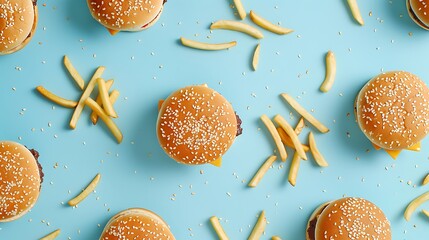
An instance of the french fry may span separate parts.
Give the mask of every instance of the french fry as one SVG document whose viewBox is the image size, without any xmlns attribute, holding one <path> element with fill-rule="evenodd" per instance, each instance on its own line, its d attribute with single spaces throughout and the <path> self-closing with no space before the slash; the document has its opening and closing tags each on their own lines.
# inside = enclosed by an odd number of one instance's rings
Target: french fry
<svg viewBox="0 0 429 240">
<path fill-rule="evenodd" d="M 264 232 L 267 221 L 265 215 L 265 211 L 262 211 L 249 237 L 248 236 L 248 240 L 259 240 L 263 233 Z"/>
<path fill-rule="evenodd" d="M 218 236 L 219 240 L 229 240 L 229 238 L 226 234 L 220 223 L 218 218 L 216 216 L 212 216 L 210 219 L 210 221 L 215 231 Z"/>
<path fill-rule="evenodd" d="M 109 99 L 112 105 L 114 105 L 120 95 L 119 91 L 115 89 L 115 90 L 112 91 L 109 96 Z M 95 118 L 93 123 L 95 126 L 98 122 L 98 118 L 99 119 L 97 114 L 94 111 Z"/>
<path fill-rule="evenodd" d="M 295 152 L 293 156 L 289 172 L 288 180 L 291 185 L 294 186 L 296 185 L 296 180 L 299 169 L 301 159 L 299 155 L 298 155 L 296 151 Z"/>
<path fill-rule="evenodd" d="M 235 21 L 225 20 L 221 20 L 212 24 L 210 27 L 211 30 L 216 29 L 221 29 L 235 31 L 241 32 L 249 35 L 253 37 L 258 39 L 262 39 L 264 37 L 262 33 L 256 28 L 250 25 L 241 22 Z"/>
<path fill-rule="evenodd" d="M 69 59 L 67 55 L 65 55 L 63 61 L 64 65 L 68 71 L 69 73 L 77 84 L 80 89 L 83 90 L 85 85 L 85 83 L 83 79 L 78 72 L 74 67 Z"/>
<path fill-rule="evenodd" d="M 281 240 L 281 238 L 277 236 L 274 236 L 270 239 L 273 240 Z"/>
<path fill-rule="evenodd" d="M 321 86 L 320 85 L 320 90 L 323 92 L 328 92 L 332 87 L 335 80 L 336 72 L 336 61 L 334 53 L 332 51 L 328 51 L 328 52 L 326 55 L 326 69 L 325 78 Z"/>
<path fill-rule="evenodd" d="M 285 93 L 281 94 L 281 96 L 290 104 L 292 108 L 296 111 L 303 117 L 308 121 L 321 132 L 324 133 L 330 132 L 329 131 L 329 129 L 314 117 L 306 110 L 294 99 L 289 95 Z"/>
<path fill-rule="evenodd" d="M 322 167 L 326 167 L 329 165 L 326 161 L 322 155 L 319 151 L 316 144 L 313 133 L 311 131 L 309 134 L 309 144 L 310 150 L 317 164 Z"/>
<path fill-rule="evenodd" d="M 100 180 L 101 176 L 99 173 L 98 173 L 84 190 L 78 195 L 74 198 L 69 201 L 68 204 L 71 206 L 75 206 L 77 205 L 85 199 L 91 192 L 95 190 L 96 187 Z"/>
<path fill-rule="evenodd" d="M 89 82 L 80 99 L 76 107 L 71 119 L 70 124 L 71 129 L 75 129 L 80 116 L 84 108 L 86 99 L 88 99 L 90 96 L 95 87 L 98 78 L 100 78 L 105 69 L 104 67 L 99 67 L 94 74 L 92 78 Z"/>
<path fill-rule="evenodd" d="M 284 28 L 274 24 L 267 20 L 263 18 L 258 15 L 253 11 L 252 12 L 251 10 L 249 15 L 252 21 L 257 25 L 271 32 L 281 35 L 288 34 L 292 32 L 294 31 L 292 29 Z"/>
<path fill-rule="evenodd" d="M 357 2 L 357 0 L 347 0 L 349 6 L 352 14 L 354 18 L 357 22 L 358 23 L 362 26 L 364 25 L 364 21 L 360 12 Z"/>
<path fill-rule="evenodd" d="M 429 211 L 427 210 L 422 210 L 422 212 L 425 216 L 429 218 Z"/>
<path fill-rule="evenodd" d="M 296 135 L 299 135 L 302 131 L 305 126 L 304 118 L 302 116 L 295 127 L 294 132 L 295 130 Z"/>
<path fill-rule="evenodd" d="M 294 146 L 292 141 L 285 131 L 280 127 L 278 127 L 277 130 L 283 143 L 284 144 L 289 147 L 295 149 L 295 146 Z M 302 146 L 305 152 L 308 152 L 310 149 L 308 145 L 302 144 Z"/>
<path fill-rule="evenodd" d="M 258 170 L 254 176 L 251 180 L 248 185 L 250 187 L 256 187 L 259 183 L 260 181 L 271 166 L 275 161 L 277 158 L 277 156 L 273 155 L 269 157 Z"/>
<path fill-rule="evenodd" d="M 104 79 L 100 78 L 98 78 L 97 81 L 99 89 L 99 96 L 101 97 L 103 105 L 103 109 L 104 109 L 106 114 L 111 117 L 116 118 L 118 117 L 117 114 L 113 108 L 109 98 L 109 94 Z"/>
<path fill-rule="evenodd" d="M 98 121 L 98 117 L 96 113 L 93 110 L 90 116 L 91 122 L 95 125 L 96 125 Z M 111 79 L 107 81 L 106 82 L 106 87 L 108 91 L 109 91 L 115 80 Z M 102 100 L 100 95 L 98 94 L 97 98 L 96 99 L 96 103 L 102 107 Z"/>
<path fill-rule="evenodd" d="M 64 107 L 69 108 L 73 108 L 77 106 L 77 102 L 65 99 L 54 94 L 49 91 L 42 86 L 39 86 L 35 88 L 38 92 L 46 98 L 55 103 Z"/>
<path fill-rule="evenodd" d="M 428 173 L 424 179 L 423 178 L 422 184 L 423 186 L 429 183 L 429 175 Z"/>
<path fill-rule="evenodd" d="M 306 160 L 308 158 L 307 157 L 300 141 L 294 130 L 290 125 L 282 116 L 278 115 L 277 114 L 274 118 L 274 121 L 285 131 L 292 141 L 298 154 L 302 159 Z"/>
<path fill-rule="evenodd" d="M 62 230 L 58 229 L 41 238 L 39 239 L 42 240 L 53 240 L 57 238 L 61 232 L 61 231 Z"/>
<path fill-rule="evenodd" d="M 241 1 L 242 0 L 233 0 L 234 4 L 241 19 L 241 20 L 245 19 L 247 14 Z"/>
<path fill-rule="evenodd" d="M 256 71 L 259 63 L 260 48 L 260 44 L 257 44 L 257 45 L 254 51 L 252 62 L 252 66 L 254 71 Z"/>
<path fill-rule="evenodd" d="M 419 196 L 410 202 L 406 209 L 404 213 L 404 218 L 408 221 L 410 220 L 411 216 L 420 205 L 429 200 L 429 192 L 427 192 Z"/>
<path fill-rule="evenodd" d="M 118 143 L 121 143 L 123 139 L 123 136 L 120 130 L 110 117 L 106 114 L 103 110 L 93 99 L 89 98 L 88 97 L 85 101 L 85 104 L 91 108 L 92 110 L 96 112 L 99 117 L 103 120 L 116 139 Z"/>
<path fill-rule="evenodd" d="M 281 139 L 278 132 L 276 130 L 275 126 L 271 120 L 265 115 L 263 115 L 260 117 L 262 121 L 267 128 L 271 135 L 276 145 L 280 155 L 281 159 L 283 162 L 286 161 L 287 155 L 286 149 L 282 143 Z"/>
<path fill-rule="evenodd" d="M 195 41 L 181 37 L 180 39 L 182 44 L 183 45 L 192 48 L 196 49 L 212 51 L 228 49 L 233 47 L 237 45 L 237 42 L 235 41 L 230 42 L 226 43 L 214 44 L 201 42 Z"/>
</svg>

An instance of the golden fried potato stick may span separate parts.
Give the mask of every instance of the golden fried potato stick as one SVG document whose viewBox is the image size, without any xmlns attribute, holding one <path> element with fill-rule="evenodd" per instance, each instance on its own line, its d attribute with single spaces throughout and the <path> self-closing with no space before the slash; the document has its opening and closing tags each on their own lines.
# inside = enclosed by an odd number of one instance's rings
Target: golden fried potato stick
<svg viewBox="0 0 429 240">
<path fill-rule="evenodd" d="M 408 221 L 410 220 L 411 216 L 420 205 L 429 200 L 429 192 L 427 192 L 423 194 L 411 201 L 407 207 L 404 213 L 404 218 Z"/>
<path fill-rule="evenodd" d="M 241 19 L 241 20 L 245 19 L 247 14 L 241 1 L 242 0 L 233 0 L 234 4 Z"/>
<path fill-rule="evenodd" d="M 257 45 L 254 51 L 252 62 L 252 66 L 254 71 L 256 71 L 259 63 L 260 48 L 260 44 L 257 44 Z"/>
<path fill-rule="evenodd" d="M 299 155 L 295 150 L 295 152 L 293 156 L 289 172 L 288 180 L 291 185 L 294 186 L 296 185 L 296 181 L 299 169 L 301 159 Z"/>
<path fill-rule="evenodd" d="M 182 44 L 183 45 L 192 48 L 201 50 L 205 50 L 212 51 L 228 49 L 233 47 L 237 45 L 237 42 L 235 41 L 230 42 L 226 43 L 213 44 L 209 43 L 205 43 L 192 40 L 181 37 L 180 39 Z"/>
<path fill-rule="evenodd" d="M 287 154 L 285 147 L 282 143 L 281 139 L 278 132 L 276 130 L 275 126 L 271 120 L 271 119 L 266 116 L 267 115 L 262 115 L 260 118 L 264 124 L 267 128 L 272 137 L 279 152 L 281 159 L 284 163 L 285 160 L 286 162 Z"/>
<path fill-rule="evenodd" d="M 110 117 L 106 114 L 103 110 L 93 99 L 89 98 L 88 97 L 85 101 L 85 104 L 90 107 L 93 111 L 95 111 L 100 118 L 101 118 L 112 133 L 113 135 L 116 139 L 118 143 L 121 143 L 123 139 L 123 136 L 120 130 Z"/>
<path fill-rule="evenodd" d="M 93 110 L 90 116 L 91 122 L 95 125 L 96 125 L 98 121 L 98 117 L 96 113 Z M 109 91 L 115 80 L 111 79 L 107 81 L 106 82 L 106 87 L 108 91 Z M 96 99 L 96 103 L 102 107 L 102 100 L 100 95 L 98 94 L 97 98 Z"/>
<path fill-rule="evenodd" d="M 70 124 L 70 128 L 75 129 L 80 116 L 84 108 L 86 99 L 88 99 L 90 96 L 95 87 L 98 78 L 100 78 L 105 69 L 104 67 L 99 67 L 94 74 L 83 93 L 76 107 L 71 119 Z"/>
<path fill-rule="evenodd" d="M 219 20 L 211 25 L 210 28 L 211 30 L 216 29 L 221 29 L 235 31 L 241 32 L 249 35 L 257 39 L 261 39 L 264 37 L 262 33 L 256 28 L 250 25 L 246 24 L 242 22 L 227 20 Z"/>
<path fill-rule="evenodd" d="M 253 188 L 257 186 L 265 174 L 275 161 L 277 158 L 277 156 L 273 155 L 266 160 L 258 170 L 254 176 L 249 183 L 248 186 Z"/>
<path fill-rule="evenodd" d="M 258 15 L 253 11 L 252 12 L 251 10 L 249 15 L 252 21 L 257 25 L 271 32 L 281 35 L 288 34 L 294 31 L 291 29 L 285 28 L 274 24 Z"/>
<path fill-rule="evenodd" d="M 42 240 L 53 240 L 57 238 L 61 232 L 61 231 L 62 230 L 58 229 L 41 238 L 39 239 Z"/>
<path fill-rule="evenodd" d="M 99 89 L 99 95 L 101 98 L 103 105 L 104 106 L 102 106 L 105 111 L 106 114 L 111 117 L 116 118 L 118 117 L 116 112 L 115 111 L 111 102 L 110 102 L 108 90 L 106 86 L 106 82 L 102 78 L 98 78 L 97 81 Z"/>
<path fill-rule="evenodd" d="M 309 144 L 310 150 L 317 164 L 322 167 L 326 167 L 329 165 L 324 158 L 320 152 L 317 147 L 316 142 L 314 138 L 314 136 L 312 132 L 310 132 L 309 135 Z"/>
<path fill-rule="evenodd" d="M 303 117 L 321 132 L 324 133 L 325 133 L 329 132 L 329 129 L 314 117 L 306 110 L 294 99 L 289 95 L 285 93 L 281 94 L 281 95 L 285 101 L 289 103 L 289 105 Z"/>
<path fill-rule="evenodd" d="M 226 234 L 220 223 L 218 218 L 216 216 L 212 216 L 210 219 L 210 221 L 214 229 L 218 236 L 219 240 L 229 240 L 229 238 Z"/>
<path fill-rule="evenodd" d="M 291 126 L 282 116 L 278 115 L 277 114 L 274 118 L 274 121 L 285 131 L 292 141 L 298 154 L 302 159 L 306 160 L 308 158 L 307 157 L 300 141 L 294 130 Z"/>
<path fill-rule="evenodd" d="M 69 201 L 68 204 L 71 206 L 75 206 L 77 205 L 85 199 L 90 193 L 94 191 L 96 187 L 100 180 L 101 176 L 99 173 L 98 173 L 84 190 L 78 195 L 74 198 Z"/>
<path fill-rule="evenodd" d="M 69 108 L 74 108 L 77 106 L 77 102 L 65 99 L 54 94 L 46 89 L 42 86 L 39 86 L 35 88 L 38 92 L 46 98 L 55 103 L 64 107 Z"/>
<path fill-rule="evenodd" d="M 328 52 L 326 55 L 325 62 L 326 60 L 326 69 L 325 78 L 320 88 L 321 91 L 326 93 L 327 92 L 331 89 L 335 80 L 336 72 L 336 61 L 334 53 L 332 51 L 328 51 Z"/>
<path fill-rule="evenodd" d="M 83 79 L 76 69 L 74 67 L 69 59 L 67 55 L 65 55 L 63 61 L 64 65 L 80 89 L 83 90 L 85 85 L 85 83 Z"/>
<path fill-rule="evenodd" d="M 249 237 L 248 236 L 248 240 L 259 240 L 263 233 L 265 229 L 267 222 L 265 215 L 265 211 L 262 211 Z"/>
</svg>

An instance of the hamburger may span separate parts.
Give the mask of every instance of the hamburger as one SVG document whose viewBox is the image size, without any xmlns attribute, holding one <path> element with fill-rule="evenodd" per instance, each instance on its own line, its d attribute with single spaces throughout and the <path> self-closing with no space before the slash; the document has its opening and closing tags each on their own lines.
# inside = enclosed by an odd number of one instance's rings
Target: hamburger
<svg viewBox="0 0 429 240">
<path fill-rule="evenodd" d="M 190 86 L 182 88 L 174 92 L 160 104 L 156 130 L 159 143 L 168 156 L 180 163 L 194 165 L 217 162 L 232 145 L 236 137 L 242 133 L 241 122 L 240 118 L 236 114 L 231 104 L 219 93 L 205 85 L 199 86 Z"/>
<path fill-rule="evenodd" d="M 413 21 L 421 27 L 426 30 L 429 30 L 429 9 L 428 4 L 429 6 L 429 0 L 406 0 L 407 8 L 409 15 Z"/>
<path fill-rule="evenodd" d="M 385 149 L 391 156 L 396 157 L 401 150 L 407 149 L 416 150 L 416 146 L 420 146 L 420 141 L 429 133 L 429 89 L 421 79 L 415 75 L 404 71 L 393 71 L 380 74 L 369 81 L 361 90 L 357 96 L 355 103 L 355 112 L 357 122 L 360 128 L 368 139 L 378 148 Z"/>
<path fill-rule="evenodd" d="M 24 146 L 16 142 L 0 141 L 0 222 L 7 222 L 15 220 L 26 214 L 35 204 L 39 196 L 43 179 L 43 174 L 41 166 L 38 162 L 39 153 L 33 149 L 29 150 Z"/>
<path fill-rule="evenodd" d="M 37 0 L 0 0 L 0 55 L 7 55 L 18 51 L 24 48 L 31 40 L 35 32 L 38 20 Z"/>
<path fill-rule="evenodd" d="M 106 225 L 99 239 L 102 240 L 135 239 L 171 240 L 175 240 L 175 239 L 168 226 L 161 217 L 150 211 L 142 208 L 132 208 L 120 212 L 112 217 Z"/>
<path fill-rule="evenodd" d="M 163 10 L 163 6 L 166 0 L 138 0 L 134 1 L 112 0 L 87 0 L 87 3 L 92 16 L 97 21 L 109 30 L 109 32 L 113 35 L 120 31 L 139 31 L 147 29 L 156 23 L 160 17 Z"/>
<path fill-rule="evenodd" d="M 369 201 L 362 198 L 357 198 L 347 197 L 323 204 L 316 209 L 310 217 L 307 225 L 306 236 L 306 240 L 322 240 L 326 239 L 345 240 L 372 239 L 385 240 L 391 240 L 391 228 L 388 220 L 381 209 Z"/>
</svg>

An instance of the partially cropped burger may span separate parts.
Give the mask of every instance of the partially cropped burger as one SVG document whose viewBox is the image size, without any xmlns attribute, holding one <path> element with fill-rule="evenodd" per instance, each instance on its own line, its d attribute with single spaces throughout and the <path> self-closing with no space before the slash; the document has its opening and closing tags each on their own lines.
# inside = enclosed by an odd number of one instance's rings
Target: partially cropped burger
<svg viewBox="0 0 429 240">
<path fill-rule="evenodd" d="M 13 53 L 22 49 L 29 43 L 35 32 L 37 26 L 38 16 L 38 12 L 36 2 L 36 0 L 0 0 L 0 55 L 5 55 Z"/>
<path fill-rule="evenodd" d="M 219 93 L 205 85 L 199 86 L 190 86 L 182 88 L 174 92 L 159 105 L 159 111 L 157 123 L 157 134 L 160 145 L 169 156 L 180 163 L 195 165 L 209 163 L 219 166 L 221 158 L 232 145 L 236 137 L 242 133 L 241 122 L 240 118 L 236 114 L 231 104 Z"/>
<path fill-rule="evenodd" d="M 113 35 L 120 31 L 139 31 L 147 29 L 156 23 L 160 17 L 163 10 L 163 7 L 166 0 L 135 0 L 131 1 L 117 0 L 87 0 L 88 6 L 93 18 L 109 30 L 109 32 Z"/>
<path fill-rule="evenodd" d="M 421 79 L 415 75 L 404 71 L 393 71 L 380 74 L 369 81 L 362 89 L 357 96 L 355 106 L 356 119 L 359 126 L 368 139 L 372 142 L 376 149 L 385 149 L 393 158 L 397 157 L 401 150 L 420 150 L 420 142 L 429 132 L 429 89 Z"/>
<path fill-rule="evenodd" d="M 26 214 L 35 204 L 39 196 L 43 179 L 43 174 L 41 166 L 38 162 L 39 153 L 33 149 L 29 150 L 24 146 L 16 142 L 4 141 L 0 141 L 0 222 L 7 222 L 15 220 Z"/>
<path fill-rule="evenodd" d="M 421 27 L 425 29 L 425 30 L 429 30 L 429 0 L 406 0 L 407 8 L 409 14 L 412 20 Z"/>
<path fill-rule="evenodd" d="M 323 240 L 327 239 L 344 240 L 361 240 L 365 239 L 392 240 L 390 223 L 381 209 L 371 202 L 362 198 L 357 198 L 347 197 L 323 204 L 316 209 L 310 217 L 307 225 L 306 236 L 306 240 Z"/>
<path fill-rule="evenodd" d="M 102 240 L 142 239 L 165 240 L 175 240 L 175 238 L 171 232 L 169 227 L 163 219 L 155 213 L 143 208 L 132 208 L 120 212 L 111 218 L 105 227 L 99 239 Z"/>
</svg>

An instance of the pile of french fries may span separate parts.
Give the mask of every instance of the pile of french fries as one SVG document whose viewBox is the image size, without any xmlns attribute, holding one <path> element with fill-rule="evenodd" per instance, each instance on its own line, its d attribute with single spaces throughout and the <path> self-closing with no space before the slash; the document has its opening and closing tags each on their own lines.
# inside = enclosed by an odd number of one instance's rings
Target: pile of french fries
<svg viewBox="0 0 429 240">
<path fill-rule="evenodd" d="M 294 129 L 281 115 L 276 115 L 273 119 L 273 121 L 265 115 L 261 115 L 261 120 L 266 127 L 272 138 L 276 146 L 277 151 L 280 157 L 281 161 L 285 162 L 288 156 L 287 154 L 286 147 L 293 149 L 294 153 L 291 162 L 288 178 L 289 183 L 293 186 L 295 186 L 301 160 L 307 160 L 306 152 L 311 152 L 312 155 L 317 165 L 321 167 L 327 167 L 328 163 L 327 162 L 319 150 L 317 146 L 313 132 L 310 131 L 308 137 L 308 145 L 302 143 L 298 137 L 305 127 L 305 120 L 311 124 L 322 133 L 326 133 L 330 130 L 314 117 L 294 99 L 289 95 L 284 92 L 281 96 L 301 117 Z M 265 161 L 248 184 L 249 187 L 256 187 L 265 174 L 276 160 L 278 156 L 272 155 Z"/>
<path fill-rule="evenodd" d="M 257 28 L 248 24 L 239 21 L 227 20 L 220 20 L 211 24 L 210 29 L 219 29 L 235 31 L 241 32 L 258 39 L 264 38 L 263 33 Z M 181 37 L 180 38 L 182 45 L 192 48 L 203 50 L 207 50 L 211 51 L 216 50 L 222 50 L 231 48 L 236 46 L 237 42 L 235 41 L 224 43 L 219 43 L 215 44 L 195 41 Z M 265 19 L 257 14 L 251 10 L 249 14 L 251 21 L 258 26 L 266 30 L 279 35 L 289 34 L 294 31 L 291 29 L 282 27 L 275 24 Z M 241 20 L 245 20 L 247 13 L 241 1 L 242 0 L 234 0 L 234 4 L 238 12 L 238 14 Z M 258 66 L 259 61 L 260 49 L 260 44 L 258 43 L 254 51 L 252 61 L 252 67 L 255 72 Z"/>
<path fill-rule="evenodd" d="M 122 133 L 112 119 L 119 117 L 113 107 L 120 94 L 118 90 L 114 90 L 109 93 L 109 91 L 112 86 L 114 81 L 112 80 L 105 81 L 102 77 L 105 67 L 99 66 L 86 86 L 85 87 L 85 82 L 73 65 L 67 56 L 64 56 L 64 65 L 74 81 L 82 92 L 81 98 L 77 101 L 69 100 L 58 96 L 49 91 L 42 86 L 36 87 L 36 90 L 42 95 L 51 101 L 61 106 L 74 109 L 74 111 L 69 125 L 71 129 L 75 129 L 81 114 L 85 106 L 90 107 L 93 112 L 91 113 L 90 118 L 95 126 L 100 118 L 107 126 L 119 144 L 123 139 Z M 90 97 L 97 85 L 98 87 L 98 95 L 95 101 Z"/>
<path fill-rule="evenodd" d="M 262 211 L 259 215 L 257 221 L 254 226 L 252 231 L 247 239 L 250 240 L 259 240 L 264 232 L 267 224 L 267 220 L 265 216 L 265 211 Z M 219 220 L 217 216 L 213 216 L 209 219 L 217 235 L 220 240 L 229 240 L 229 238 L 221 225 Z"/>
</svg>

